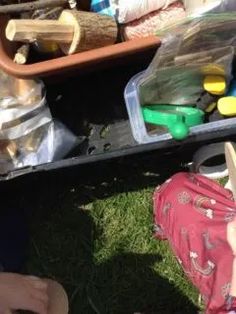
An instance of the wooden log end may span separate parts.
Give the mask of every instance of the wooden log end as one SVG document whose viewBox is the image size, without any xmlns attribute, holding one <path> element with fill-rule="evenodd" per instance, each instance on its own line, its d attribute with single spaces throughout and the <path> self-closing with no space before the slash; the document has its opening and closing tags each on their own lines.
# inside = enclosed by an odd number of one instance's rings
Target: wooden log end
<svg viewBox="0 0 236 314">
<path fill-rule="evenodd" d="M 60 48 L 63 52 L 66 55 L 70 55 L 78 51 L 78 47 L 80 43 L 81 39 L 81 29 L 78 21 L 75 16 L 72 12 L 74 12 L 71 10 L 64 10 L 61 14 L 59 20 L 61 23 L 66 24 L 73 25 L 74 29 L 73 39 L 72 40 L 70 44 L 60 44 Z"/>
<path fill-rule="evenodd" d="M 6 38 L 11 41 L 14 41 L 16 32 L 16 25 L 14 20 L 10 20 L 7 25 L 5 32 Z"/>
<path fill-rule="evenodd" d="M 73 39 L 70 45 L 60 45 L 61 49 L 66 55 L 89 50 L 106 46 L 114 44 L 116 41 L 118 32 L 118 28 L 116 23 L 114 19 L 108 16 L 103 15 L 91 12 L 87 12 L 72 10 L 64 10 L 61 15 L 59 20 L 61 23 L 70 24 L 74 26 L 74 34 Z"/>
<path fill-rule="evenodd" d="M 14 58 L 14 62 L 21 65 L 26 63 L 27 62 L 30 48 L 30 45 L 29 44 L 25 44 L 21 46 L 17 51 Z"/>
</svg>

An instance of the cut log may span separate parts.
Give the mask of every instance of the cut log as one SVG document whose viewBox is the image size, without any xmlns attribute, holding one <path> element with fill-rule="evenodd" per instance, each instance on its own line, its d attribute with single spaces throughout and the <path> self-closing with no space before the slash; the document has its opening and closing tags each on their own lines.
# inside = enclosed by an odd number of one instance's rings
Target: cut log
<svg viewBox="0 0 236 314">
<path fill-rule="evenodd" d="M 64 10 L 61 15 L 59 19 L 63 23 L 73 23 L 75 29 L 73 41 L 70 45 L 66 44 L 60 44 L 60 47 L 65 54 L 72 54 L 76 52 L 84 51 L 114 44 L 117 38 L 118 29 L 115 20 L 109 16 L 95 13 L 81 11 L 71 10 Z"/>
</svg>

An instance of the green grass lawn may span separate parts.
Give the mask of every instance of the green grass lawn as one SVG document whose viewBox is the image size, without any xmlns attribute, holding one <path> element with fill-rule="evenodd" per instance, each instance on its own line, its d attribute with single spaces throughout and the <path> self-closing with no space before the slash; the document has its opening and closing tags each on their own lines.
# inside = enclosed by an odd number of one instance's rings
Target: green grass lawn
<svg viewBox="0 0 236 314">
<path fill-rule="evenodd" d="M 162 167 L 162 174 L 157 173 L 158 166 L 153 160 L 153 167 L 146 167 L 146 163 L 139 165 L 131 164 L 113 166 L 112 173 L 97 180 L 98 173 L 93 183 L 73 180 L 64 180 L 62 175 L 59 185 L 55 179 L 37 182 L 38 189 L 28 197 L 22 196 L 22 204 L 27 207 L 34 205 L 31 226 L 32 234 L 31 249 L 27 271 L 33 274 L 55 278 L 65 286 L 70 298 L 71 313 L 75 314 L 106 313 L 112 314 L 155 313 L 197 313 L 198 294 L 184 276 L 182 271 L 172 255 L 167 243 L 155 240 L 152 233 L 152 194 L 155 186 L 164 180 L 172 173 L 167 166 Z M 111 171 L 108 165 L 107 171 Z M 146 170 L 151 168 L 152 172 Z"/>
</svg>

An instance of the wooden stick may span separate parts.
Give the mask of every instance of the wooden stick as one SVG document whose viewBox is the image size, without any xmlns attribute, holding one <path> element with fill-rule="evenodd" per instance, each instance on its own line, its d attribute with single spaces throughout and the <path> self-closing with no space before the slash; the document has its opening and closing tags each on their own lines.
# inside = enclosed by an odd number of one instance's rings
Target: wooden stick
<svg viewBox="0 0 236 314">
<path fill-rule="evenodd" d="M 14 58 L 14 62 L 18 64 L 22 64 L 21 65 L 26 63 L 28 58 L 30 46 L 29 44 L 25 44 L 21 46 L 17 51 Z"/>
<path fill-rule="evenodd" d="M 51 8 L 41 9 L 31 12 L 24 12 L 20 15 L 22 20 L 23 19 L 37 19 L 41 20 L 46 19 L 53 20 L 57 20 L 63 10 L 63 7 L 54 7 L 56 8 Z M 14 58 L 14 62 L 18 64 L 26 64 L 28 59 L 30 48 L 30 44 L 23 44 L 17 51 Z M 41 43 L 38 43 L 36 47 L 40 52 L 45 53 L 50 53 L 53 51 L 52 50 L 51 46 L 55 47 L 56 50 L 56 44 L 50 45 L 49 44 L 49 48 L 47 48 L 47 44 L 45 45 Z M 59 51 L 59 46 L 58 49 Z"/>
<path fill-rule="evenodd" d="M 0 8 L 0 14 L 8 14 L 21 13 L 29 11 L 34 11 L 40 9 L 51 8 L 49 7 L 65 6 L 68 2 L 68 0 L 39 0 L 30 2 L 15 4 L 5 5 L 1 5 Z"/>
<path fill-rule="evenodd" d="M 188 54 L 175 57 L 174 61 L 175 65 L 179 66 L 182 65 L 189 65 L 193 63 L 193 59 L 194 60 L 194 64 L 199 63 L 208 63 L 212 62 L 212 56 L 208 55 L 206 54 L 208 53 L 195 53 L 193 54 Z"/>
<path fill-rule="evenodd" d="M 63 10 L 63 8 L 61 7 L 57 7 L 53 8 L 44 10 L 38 10 L 33 13 L 29 18 L 39 20 L 47 20 L 45 19 L 52 20 L 58 20 L 59 17 Z M 28 16 L 27 18 L 24 19 L 28 19 Z"/>
<path fill-rule="evenodd" d="M 57 43 L 71 43 L 73 39 L 74 31 L 74 26 L 64 23 L 58 21 L 50 20 L 29 20 L 10 20 L 7 26 L 6 31 L 6 36 L 8 40 L 24 42 L 28 43 L 38 41 L 55 41 L 55 38 Z"/>
</svg>

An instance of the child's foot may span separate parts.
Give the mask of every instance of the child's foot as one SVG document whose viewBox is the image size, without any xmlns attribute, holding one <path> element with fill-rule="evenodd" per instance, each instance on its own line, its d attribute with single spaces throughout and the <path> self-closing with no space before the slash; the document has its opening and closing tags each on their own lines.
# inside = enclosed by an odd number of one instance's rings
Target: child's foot
<svg viewBox="0 0 236 314">
<path fill-rule="evenodd" d="M 24 276 L 16 274 L 6 273 L 0 273 L 0 314 L 11 313 L 17 310 L 24 310 L 39 314 L 47 314 L 48 304 L 48 295 L 47 290 L 48 286 L 46 282 L 36 277 L 28 276 Z"/>
</svg>

